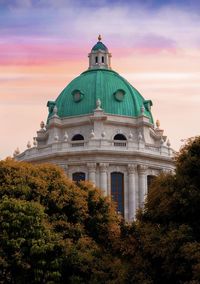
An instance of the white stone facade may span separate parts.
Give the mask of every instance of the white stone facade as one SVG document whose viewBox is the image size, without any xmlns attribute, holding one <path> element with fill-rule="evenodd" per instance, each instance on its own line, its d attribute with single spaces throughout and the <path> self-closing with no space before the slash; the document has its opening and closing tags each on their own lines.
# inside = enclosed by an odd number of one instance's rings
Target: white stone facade
<svg viewBox="0 0 200 284">
<path fill-rule="evenodd" d="M 54 163 L 61 166 L 69 177 L 72 178 L 73 173 L 80 172 L 85 173 L 86 180 L 89 180 L 102 190 L 103 195 L 111 195 L 111 174 L 114 172 L 123 174 L 123 198 L 124 216 L 126 220 L 130 220 L 134 219 L 137 208 L 142 207 L 147 191 L 147 176 L 157 176 L 161 171 L 173 171 L 174 167 L 172 159 L 172 149 L 166 145 L 166 136 L 163 136 L 163 131 L 159 127 L 155 128 L 143 113 L 137 118 L 105 114 L 97 102 L 97 107 L 91 115 L 63 118 L 59 118 L 56 113 L 51 117 L 47 126 L 41 125 L 42 128 L 38 131 L 36 139 L 37 143 L 33 148 L 27 147 L 27 150 L 16 156 L 16 160 L 38 163 L 47 162 Z M 84 140 L 72 141 L 72 137 L 80 133 L 84 138 Z M 127 140 L 114 140 L 115 134 L 122 134 Z"/>
</svg>

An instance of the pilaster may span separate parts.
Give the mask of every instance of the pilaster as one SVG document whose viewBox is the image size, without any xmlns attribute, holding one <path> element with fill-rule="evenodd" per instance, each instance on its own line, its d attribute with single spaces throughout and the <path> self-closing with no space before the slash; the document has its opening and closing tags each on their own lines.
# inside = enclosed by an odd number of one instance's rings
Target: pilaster
<svg viewBox="0 0 200 284">
<path fill-rule="evenodd" d="M 87 163 L 88 171 L 88 178 L 95 186 L 96 184 L 96 163 Z"/>
</svg>

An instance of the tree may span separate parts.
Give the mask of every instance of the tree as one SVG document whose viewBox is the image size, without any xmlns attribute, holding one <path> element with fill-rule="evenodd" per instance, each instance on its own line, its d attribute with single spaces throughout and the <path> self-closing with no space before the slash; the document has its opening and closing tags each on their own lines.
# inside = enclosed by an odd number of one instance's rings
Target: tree
<svg viewBox="0 0 200 284">
<path fill-rule="evenodd" d="M 151 264 L 150 275 L 154 283 L 175 283 L 192 283 L 190 284 L 200 283 L 200 190 L 200 136 L 189 140 L 185 146 L 180 152 L 175 161 L 176 165 L 175 174 L 161 175 L 154 181 L 147 198 L 145 205 L 144 210 L 139 212 L 138 216 L 137 227 L 140 237 L 141 244 L 144 252 L 144 256 Z"/>
<path fill-rule="evenodd" d="M 15 199 L 4 196 L 2 199 L 0 206 L 0 256 L 0 277 L 1 283 L 32 283 L 36 283 L 59 282 L 60 278 L 60 272 L 56 263 L 58 260 L 58 256 L 61 255 L 61 247 L 58 243 L 58 236 L 51 230 L 50 225 L 47 221 L 45 216 L 44 209 L 39 203 L 35 202 Z"/>
<path fill-rule="evenodd" d="M 89 183 L 82 183 L 78 185 L 68 179 L 62 170 L 53 165 L 32 165 L 28 163 L 17 162 L 10 159 L 0 162 L 0 278 L 0 283 L 106 283 L 124 283 L 124 267 L 118 253 L 120 234 L 120 221 L 111 202 Z"/>
</svg>

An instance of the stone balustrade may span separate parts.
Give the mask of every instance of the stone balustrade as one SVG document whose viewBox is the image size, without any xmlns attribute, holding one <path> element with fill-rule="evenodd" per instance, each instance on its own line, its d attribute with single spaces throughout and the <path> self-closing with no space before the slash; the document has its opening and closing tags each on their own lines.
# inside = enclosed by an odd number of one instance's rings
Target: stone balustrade
<svg viewBox="0 0 200 284">
<path fill-rule="evenodd" d="M 75 151 L 94 150 L 98 149 L 99 150 L 104 150 L 117 151 L 115 152 L 122 151 L 128 152 L 131 151 L 140 152 L 142 151 L 143 153 L 166 156 L 170 157 L 173 156 L 173 151 L 168 147 L 163 145 L 159 147 L 157 147 L 154 145 L 142 143 L 142 149 L 140 144 L 133 141 L 120 141 L 104 139 L 93 139 L 88 141 L 57 141 L 47 145 L 48 146 L 43 146 L 30 148 L 20 154 L 15 158 L 20 157 L 20 160 L 28 156 L 31 158 L 35 156 L 40 156 L 48 155 L 59 152 L 63 153 L 67 152 L 72 153 Z"/>
</svg>

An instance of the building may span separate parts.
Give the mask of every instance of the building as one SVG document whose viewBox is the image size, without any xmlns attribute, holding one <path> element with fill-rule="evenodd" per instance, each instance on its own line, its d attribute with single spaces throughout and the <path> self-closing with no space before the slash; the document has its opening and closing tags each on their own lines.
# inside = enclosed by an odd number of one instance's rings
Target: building
<svg viewBox="0 0 200 284">
<path fill-rule="evenodd" d="M 157 121 L 155 127 L 151 112 L 152 100 L 145 100 L 133 86 L 117 73 L 111 69 L 111 55 L 99 36 L 98 41 L 94 46 L 89 54 L 89 68 L 67 85 L 55 101 L 48 101 L 47 105 L 49 112 L 46 125 L 42 121 L 32 148 L 29 142 L 26 149 L 23 153 L 15 152 L 16 160 L 27 161 L 35 163 L 48 162 L 60 165 L 71 178 L 76 181 L 83 180 L 90 180 L 100 188 L 104 195 L 110 195 L 117 203 L 117 209 L 127 220 L 131 220 L 135 217 L 136 209 L 142 205 L 150 183 L 153 177 L 164 171 L 172 171 L 174 167 L 172 159 L 172 149 Z"/>
</svg>

